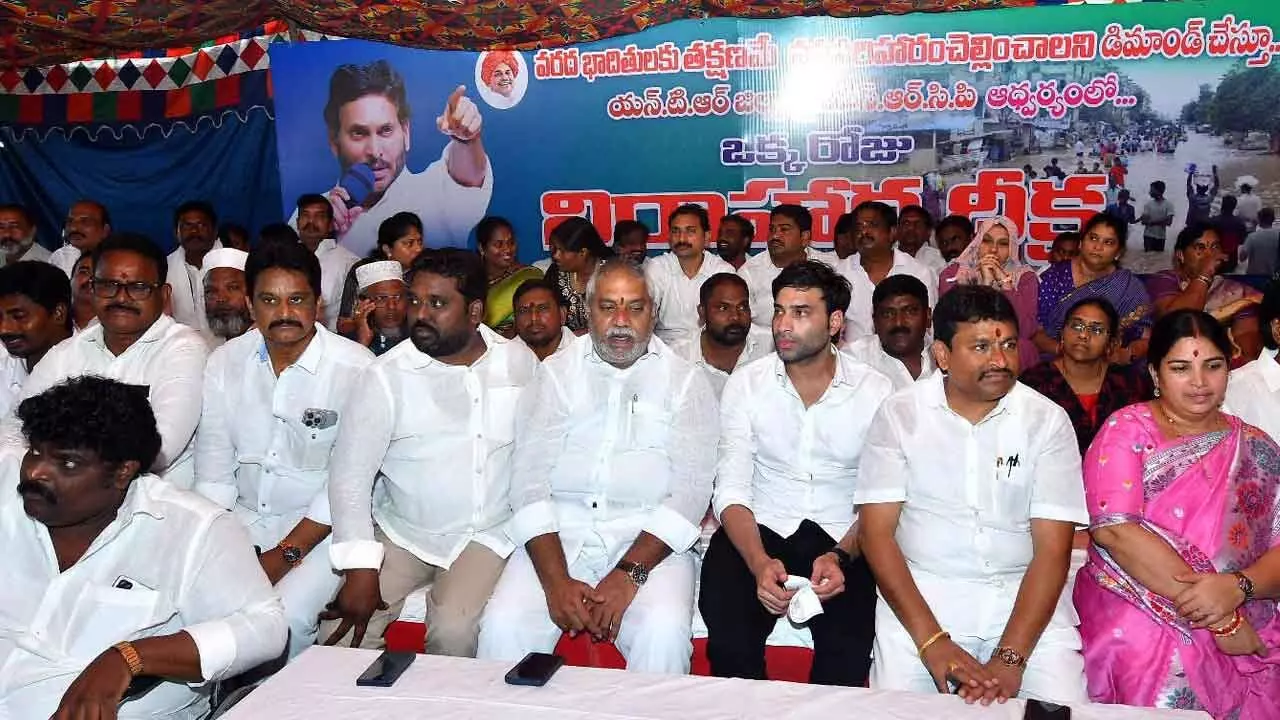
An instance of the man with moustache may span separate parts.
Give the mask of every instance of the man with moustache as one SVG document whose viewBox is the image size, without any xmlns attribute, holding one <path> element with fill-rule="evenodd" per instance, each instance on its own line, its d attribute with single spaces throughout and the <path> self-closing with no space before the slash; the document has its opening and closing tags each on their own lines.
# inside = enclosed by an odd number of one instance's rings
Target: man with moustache
<svg viewBox="0 0 1280 720">
<path fill-rule="evenodd" d="M 885 601 L 877 606 L 871 688 L 959 694 L 966 702 L 988 704 L 1022 696 L 1064 705 L 1087 702 L 1080 635 L 1069 595 L 1064 595 L 1075 527 L 1088 525 L 1077 440 L 1065 410 L 1017 381 L 1019 325 L 1015 308 L 1002 293 L 986 286 L 965 285 L 946 293 L 933 312 L 934 351 L 940 372 L 893 395 L 880 408 L 867 435 L 854 502 L 859 506 L 859 541 Z"/>
<path fill-rule="evenodd" d="M 731 213 L 720 220 L 716 242 L 716 250 L 722 260 L 728 263 L 737 271 L 746 263 L 754 238 L 754 227 L 750 221 L 740 215 Z"/>
<path fill-rule="evenodd" d="M 655 320 L 654 334 L 670 346 L 679 341 L 697 337 L 699 325 L 697 312 L 700 287 L 710 276 L 723 272 L 734 272 L 734 267 L 706 249 L 710 228 L 710 220 L 705 207 L 694 204 L 685 204 L 676 208 L 668 218 L 669 242 L 671 250 L 648 261 L 644 267 L 645 279 L 653 300 Z"/>
<path fill-rule="evenodd" d="M 96 255 L 96 251 L 83 254 L 76 260 L 71 273 L 72 305 L 73 334 L 81 332 L 97 320 L 92 287 L 93 267 Z"/>
<path fill-rule="evenodd" d="M 858 549 L 853 495 L 860 482 L 859 461 L 874 411 L 893 391 L 887 378 L 835 349 L 830 338 L 839 335 L 850 296 L 849 282 L 823 262 L 806 261 L 785 267 L 773 283 L 776 310 L 772 330 L 776 353 L 752 363 L 730 377 L 722 399 L 720 441 L 713 509 L 721 525 L 711 539 L 703 564 L 699 606 L 708 630 L 707 656 L 714 676 L 765 679 L 765 642 L 779 616 L 785 614 L 798 592 L 813 593 L 823 610 L 807 621 L 815 644 L 811 683 L 860 687 L 867 679 L 874 625 L 875 583 Z"/>
<path fill-rule="evenodd" d="M 346 279 L 351 269 L 359 260 L 357 256 L 333 238 L 333 207 L 322 194 L 304 194 L 298 198 L 295 219 L 299 241 L 319 259 L 322 272 L 322 321 L 330 331 L 336 331 Z"/>
<path fill-rule="evenodd" d="M 68 210 L 63 229 L 64 246 L 53 252 L 48 261 L 63 271 L 68 277 L 72 276 L 74 265 L 79 257 L 96 249 L 103 239 L 110 235 L 111 229 L 109 212 L 105 206 L 95 200 L 83 199 L 72 204 Z"/>
<path fill-rule="evenodd" d="M 248 254 L 240 250 L 224 247 L 212 251 L 205 256 L 202 268 L 202 282 L 207 330 L 204 334 L 212 350 L 230 340 L 243 335 L 252 325 L 244 268 Z"/>
<path fill-rule="evenodd" d="M 806 207 L 793 204 L 784 204 L 773 207 L 770 214 L 770 233 L 766 252 L 751 257 L 738 269 L 738 273 L 747 282 L 751 301 L 753 323 L 765 331 L 770 331 L 773 316 L 772 283 L 782 269 L 791 264 L 805 260 L 834 261 L 827 263 L 836 268 L 834 255 L 817 251 L 811 248 L 812 215 Z"/>
<path fill-rule="evenodd" d="M 945 267 L 948 261 L 944 259 L 938 249 L 929 244 L 934 228 L 934 218 L 926 209 L 918 205 L 906 205 L 899 210 L 895 232 L 896 248 L 909 255 L 928 268 L 936 275 Z"/>
<path fill-rule="evenodd" d="M 748 289 L 745 281 L 735 273 L 722 272 L 712 276 L 701 286 L 698 310 L 699 322 L 702 328 L 698 335 L 673 344 L 672 350 L 704 371 L 717 397 L 721 396 L 730 374 L 755 360 L 768 354 L 772 349 L 772 336 L 752 324 Z"/>
<path fill-rule="evenodd" d="M 339 430 L 347 424 L 345 404 L 355 392 L 360 374 L 374 359 L 368 349 L 328 331 L 317 322 L 321 271 L 315 256 L 299 244 L 273 244 L 250 253 L 243 274 L 250 287 L 255 328 L 223 345 L 210 356 L 204 377 L 203 409 L 196 439 L 196 491 L 233 513 L 245 526 L 259 553 L 259 562 L 282 599 L 290 631 L 288 654 L 292 658 L 316 641 L 319 614 L 336 593 L 341 580 L 329 563 L 330 515 L 327 490 L 331 451 Z"/>
<path fill-rule="evenodd" d="M 935 237 L 939 251 L 945 262 L 950 263 L 960 256 L 972 241 L 975 230 L 972 222 L 965 216 L 952 214 L 945 217 L 938 223 L 935 232 Z"/>
<path fill-rule="evenodd" d="M 936 303 L 937 276 L 928 267 L 904 251 L 894 247 L 893 235 L 898 216 L 892 206 L 877 201 L 865 201 L 854 209 L 854 234 L 859 252 L 842 262 L 842 270 L 852 285 L 852 297 L 845 326 L 844 340 L 848 343 L 873 334 L 872 313 L 872 296 L 876 285 L 887 277 L 904 274 L 916 277 L 929 289 L 929 307 Z"/>
<path fill-rule="evenodd" d="M 37 230 L 31 213 L 23 206 L 15 204 L 0 205 L 0 266 L 13 264 L 24 260 L 48 262 L 52 253 L 36 241 Z"/>
<path fill-rule="evenodd" d="M 217 216 L 212 205 L 207 202 L 198 200 L 184 203 L 174 212 L 175 235 L 179 246 L 167 257 L 167 281 L 170 288 L 172 317 L 178 322 L 202 332 L 206 331 L 201 270 L 205 255 L 222 244 L 216 238 Z"/>
<path fill-rule="evenodd" d="M 74 377 L 22 402 L 18 409 L 25 453 L 0 458 L 0 474 L 7 489 L 0 493 L 0 545 L 6 554 L 0 589 L 4 629 L 0 634 L 0 718 L 61 720 L 97 718 L 193 720 L 207 716 L 212 685 L 280 654 L 287 634 L 280 603 L 258 565 L 243 529 L 227 512 L 144 471 L 155 464 L 162 442 L 145 388 L 95 376 Z M 154 681 L 156 686 L 122 703 L 134 680 Z"/>
<path fill-rule="evenodd" d="M 406 277 L 408 309 L 405 321 L 409 339 L 375 360 L 355 381 L 362 391 L 351 396 L 332 456 L 329 492 L 333 523 L 332 564 L 345 578 L 337 599 L 322 616 L 321 638 L 333 645 L 351 634 L 351 646 L 382 647 L 385 627 L 400 614 L 406 595 L 428 583 L 426 652 L 467 657 L 475 656 L 478 618 L 514 546 L 507 537 L 512 505 L 509 499 L 517 403 L 539 365 L 536 357 L 522 344 L 506 340 L 483 324 L 488 283 L 482 259 L 475 252 L 447 249 L 422 252 L 414 261 Z"/>
<path fill-rule="evenodd" d="M 357 299 L 353 312 L 356 327 L 355 340 L 372 351 L 375 356 L 380 356 L 396 346 L 404 337 L 404 322 L 406 310 L 403 268 L 400 262 L 395 260 L 372 261 L 358 266 L 354 270 L 357 289 Z"/>
<path fill-rule="evenodd" d="M 209 351 L 207 343 L 197 331 L 164 314 L 163 309 L 170 296 L 170 286 L 166 282 L 167 262 L 158 247 L 143 235 L 118 234 L 104 240 L 96 252 L 92 287 L 98 322 L 48 352 L 23 384 L 22 398 L 31 397 L 68 378 L 92 374 L 147 387 L 163 443 L 155 463 L 149 469 L 182 488 L 190 488 L 194 481 L 192 440 L 200 417 L 202 376 Z M 9 429 L 4 440 L 12 444 L 17 433 Z"/>
<path fill-rule="evenodd" d="M 637 267 L 642 267 L 646 263 L 647 257 L 649 230 L 647 226 L 635 220 L 620 220 L 615 224 L 612 237 L 614 250 L 620 256 Z"/>
<path fill-rule="evenodd" d="M 551 652 L 562 634 L 589 633 L 596 640 L 614 642 L 632 671 L 686 674 L 690 669 L 695 563 L 691 549 L 700 536 L 700 524 L 708 507 L 718 431 L 715 396 L 703 374 L 653 335 L 654 308 L 641 271 L 616 258 L 597 267 L 586 287 L 591 332 L 575 340 L 568 351 L 543 362 L 521 405 L 512 465 L 510 538 L 518 545 L 486 607 L 482 621 L 478 657 L 513 662 L 533 651 Z"/>
<path fill-rule="evenodd" d="M 513 303 L 515 310 L 515 329 L 518 340 L 522 342 L 543 362 L 550 357 L 566 352 L 576 337 L 566 326 L 567 316 L 567 303 L 557 287 L 544 279 L 532 279 L 524 282 L 518 287 L 513 296 Z"/>
<path fill-rule="evenodd" d="M 925 343 L 932 317 L 928 303 L 928 290 L 921 281 L 911 275 L 896 275 L 885 279 L 874 290 L 872 304 L 875 335 L 860 338 L 845 347 L 845 352 L 872 367 L 890 379 L 895 390 L 900 390 L 931 375 L 936 367 L 931 348 Z"/>
<path fill-rule="evenodd" d="M 72 335 L 70 284 L 59 270 L 50 264 L 36 261 L 23 261 L 0 268 L 0 341 L 5 348 L 0 354 L 0 418 L 8 415 L 15 405 L 23 384 L 30 372 L 51 348 Z"/>
</svg>

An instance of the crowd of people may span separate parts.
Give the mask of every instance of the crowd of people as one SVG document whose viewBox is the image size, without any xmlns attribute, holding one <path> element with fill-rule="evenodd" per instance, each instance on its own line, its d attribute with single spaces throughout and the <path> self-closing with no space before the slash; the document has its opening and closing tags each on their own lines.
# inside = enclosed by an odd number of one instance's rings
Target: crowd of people
<svg viewBox="0 0 1280 720">
<path fill-rule="evenodd" d="M 699 204 L 677 207 L 660 231 L 670 251 L 648 257 L 649 228 L 624 221 L 607 241 L 587 219 L 570 218 L 550 232 L 550 262 L 521 264 L 515 226 L 494 216 L 478 224 L 475 250 L 433 249 L 420 219 L 406 212 L 382 220 L 374 253 L 361 260 L 333 241 L 334 210 L 323 195 L 303 195 L 294 224 L 263 227 L 255 242 L 222 232 L 208 203 L 186 203 L 173 214 L 177 249 L 167 255 L 149 238 L 113 230 L 107 207 L 85 200 L 68 209 L 63 249 L 42 250 L 27 210 L 0 206 L 0 470 L 17 491 L 0 494 L 0 540 L 12 559 L 0 582 L 0 713 L 21 717 L 204 717 L 223 688 L 260 679 L 317 642 L 379 648 L 410 593 L 426 587 L 426 652 L 515 662 L 531 651 L 551 652 L 563 633 L 615 644 L 633 671 L 689 673 L 694 612 L 704 620 L 713 675 L 765 679 L 765 641 L 781 616 L 807 625 L 813 639 L 812 683 L 956 694 L 973 704 L 1016 698 L 1203 709 L 1216 718 L 1280 718 L 1280 445 L 1280 283 L 1260 295 L 1223 276 L 1222 223 L 1192 224 L 1177 237 L 1174 271 L 1144 280 L 1122 267 L 1128 223 L 1103 212 L 1054 245 L 1054 263 L 1039 273 L 1020 257 L 1018 227 L 1006 218 L 933 217 L 924 207 L 862 202 L 837 225 L 834 253 L 815 250 L 810 211 L 792 204 L 772 208 L 764 252 L 750 254 L 757 227 L 735 214 L 714 221 Z"/>
</svg>

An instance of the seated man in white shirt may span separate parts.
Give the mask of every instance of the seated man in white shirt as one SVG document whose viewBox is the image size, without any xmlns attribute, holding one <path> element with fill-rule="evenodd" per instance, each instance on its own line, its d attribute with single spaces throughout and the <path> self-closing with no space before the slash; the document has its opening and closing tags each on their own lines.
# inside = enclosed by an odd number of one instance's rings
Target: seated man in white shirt
<svg viewBox="0 0 1280 720">
<path fill-rule="evenodd" d="M 48 261 L 63 271 L 68 277 L 72 276 L 75 263 L 83 254 L 94 252 L 101 242 L 111 234 L 111 220 L 109 212 L 105 205 L 91 199 L 82 199 L 69 206 L 63 228 L 64 245 L 53 252 Z"/>
<path fill-rule="evenodd" d="M 259 562 L 282 598 L 290 630 L 289 657 L 295 656 L 315 641 L 319 614 L 337 591 L 340 581 L 328 560 L 330 519 L 327 489 L 330 452 L 340 428 L 345 425 L 346 403 L 357 387 L 357 378 L 374 357 L 366 348 L 328 331 L 318 322 L 321 271 L 316 257 L 301 245 L 272 244 L 251 253 L 244 274 L 252 290 L 252 311 L 257 327 L 212 353 L 204 375 L 202 415 L 196 438 L 196 491 L 229 510 L 245 525 L 260 553 Z"/>
<path fill-rule="evenodd" d="M 378 357 L 356 381 L 362 390 L 352 395 L 332 458 L 329 492 L 333 523 L 332 563 L 345 577 L 337 600 L 324 615 L 320 634 L 327 644 L 335 644 L 353 630 L 352 646 L 381 647 L 386 626 L 398 616 L 409 593 L 427 584 L 427 653 L 470 657 L 475 655 L 478 620 L 513 547 L 507 533 L 512 508 L 509 499 L 517 402 L 532 378 L 539 361 L 523 344 L 506 340 L 483 324 L 488 285 L 483 262 L 475 252 L 445 249 L 424 251 L 414 261 L 408 273 L 407 341 Z"/>
<path fill-rule="evenodd" d="M 225 247 L 210 251 L 205 257 L 202 267 L 202 282 L 206 322 L 205 335 L 212 349 L 218 347 L 228 341 L 241 336 L 254 324 L 250 314 L 244 269 L 248 254 L 240 250 Z"/>
<path fill-rule="evenodd" d="M 947 693 L 954 690 L 971 704 L 1026 696 L 1059 704 L 1087 702 L 1080 637 L 1070 597 L 1064 593 L 1075 526 L 1087 524 L 1080 454 L 1066 411 L 1016 380 L 1018 369 L 1018 329 L 1015 308 L 999 291 L 976 285 L 957 288 L 943 297 L 934 312 L 934 351 L 940 372 L 895 394 L 883 404 L 867 437 L 855 501 L 860 505 L 860 542 L 884 600 L 877 608 L 872 688 Z"/>
<path fill-rule="evenodd" d="M 852 283 L 852 298 L 843 339 L 850 343 L 862 337 L 873 335 L 871 319 L 873 289 L 886 278 L 904 274 L 916 277 L 929 289 L 930 308 L 937 302 L 937 277 L 935 273 L 908 253 L 893 246 L 897 214 L 893 207 L 879 201 L 865 201 L 853 210 L 854 220 L 853 233 L 858 252 L 841 263 L 840 269 Z"/>
<path fill-rule="evenodd" d="M 550 357 L 567 351 L 577 337 L 566 327 L 567 315 L 567 303 L 559 289 L 553 284 L 543 279 L 531 279 L 522 283 L 513 294 L 514 322 L 517 338 L 522 342 L 543 362 Z"/>
<path fill-rule="evenodd" d="M 1258 358 L 1231 372 L 1223 410 L 1262 430 L 1280 443 L 1280 360 L 1280 301 L 1280 281 L 1272 280 L 1266 287 L 1262 301 L 1259 306 L 1259 322 L 1265 349 Z"/>
<path fill-rule="evenodd" d="M 14 204 L 1 204 L 0 209 L 0 266 L 13 264 L 22 261 L 35 261 L 48 262 L 52 253 L 38 242 L 38 229 L 33 215 L 29 209 L 22 205 Z"/>
<path fill-rule="evenodd" d="M 654 334 L 669 345 L 696 337 L 699 331 L 698 305 L 700 289 L 707 279 L 718 273 L 734 273 L 734 268 L 707 248 L 710 241 L 710 218 L 705 207 L 694 204 L 685 204 L 676 208 L 668 218 L 670 252 L 659 255 L 645 262 L 643 267 L 647 285 L 653 298 L 655 317 Z"/>
<path fill-rule="evenodd" d="M 334 239 L 333 232 L 333 207 L 325 196 L 317 194 L 305 194 L 297 199 L 295 220 L 299 239 L 303 245 L 317 256 L 322 270 L 322 290 L 323 312 L 321 320 L 329 330 L 337 330 L 343 291 L 350 269 L 359 261 L 359 257 Z"/>
<path fill-rule="evenodd" d="M 932 320 L 927 289 L 920 280 L 910 275 L 896 275 L 885 279 L 873 290 L 872 319 L 875 334 L 856 340 L 845 347 L 845 351 L 856 359 L 873 367 L 891 380 L 897 391 L 933 374 L 935 367 L 932 350 L 926 343 L 928 330 Z"/>
<path fill-rule="evenodd" d="M 715 396 L 703 374 L 652 335 L 653 305 L 640 270 L 617 258 L 597 268 L 587 285 L 590 334 L 576 339 L 569 351 L 544 361 L 521 404 L 511 487 L 511 539 L 519 544 L 490 599 L 482 620 L 478 657 L 515 662 L 531 651 L 551 652 L 563 631 L 614 642 L 633 671 L 683 674 L 689 672 L 695 576 L 693 548 L 710 499 L 718 424 Z"/>
<path fill-rule="evenodd" d="M 0 418 L 8 415 L 20 397 L 22 386 L 29 374 L 51 348 L 72 335 L 70 283 L 62 272 L 50 264 L 37 261 L 23 261 L 0 268 L 0 341 L 3 345 L 0 355 Z"/>
<path fill-rule="evenodd" d="M 215 210 L 210 203 L 203 201 L 192 201 L 181 204 L 174 214 L 174 234 L 178 247 L 167 256 L 166 281 L 170 287 L 170 308 L 174 320 L 200 331 L 204 331 L 204 303 L 201 270 L 206 253 L 223 246 L 217 238 L 217 218 Z"/>
<path fill-rule="evenodd" d="M 899 208 L 895 236 L 896 247 L 912 257 L 937 275 L 947 264 L 939 250 L 930 244 L 935 220 L 928 210 L 919 205 L 907 205 Z"/>
<path fill-rule="evenodd" d="M 698 319 L 702 329 L 697 335 L 672 344 L 671 350 L 704 370 L 717 396 L 721 396 L 730 373 L 770 353 L 773 346 L 771 334 L 752 323 L 749 293 L 746 283 L 738 274 L 725 272 L 713 275 L 701 286 L 698 310 Z"/>
<path fill-rule="evenodd" d="M 770 331 L 773 314 L 772 282 L 785 266 L 807 259 L 824 261 L 840 270 L 837 266 L 838 259 L 834 253 L 824 253 L 811 248 L 813 219 L 810 211 L 801 205 L 791 204 L 782 204 L 771 208 L 767 251 L 750 257 L 737 271 L 747 282 L 750 294 L 753 323 L 766 332 Z"/>
<path fill-rule="evenodd" d="M 859 464 L 863 441 L 877 408 L 893 391 L 888 378 L 833 348 L 831 338 L 840 333 L 850 295 L 849 282 L 824 263 L 808 260 L 785 268 L 774 281 L 775 307 L 772 335 L 778 351 L 739 370 L 730 378 L 722 400 L 720 448 L 713 507 L 722 526 L 712 537 L 703 562 L 699 606 L 708 631 L 707 655 L 714 676 L 765 679 L 765 644 L 778 616 L 784 614 L 800 589 L 787 576 L 809 582 L 823 610 L 807 621 L 815 644 L 811 683 L 862 687 L 870 667 L 876 603 L 875 582 L 858 549 L 853 494 L 860 481 Z"/>
<path fill-rule="evenodd" d="M 171 291 L 166 282 L 167 265 L 163 253 L 146 237 L 134 234 L 118 234 L 106 239 L 96 252 L 92 285 L 98 322 L 49 351 L 23 384 L 22 397 L 31 397 L 70 377 L 93 374 L 147 387 L 162 439 L 162 446 L 152 471 L 183 488 L 190 488 L 194 481 L 192 440 L 200 417 L 202 376 L 209 350 L 204 339 L 195 329 L 178 323 L 163 312 Z M 5 442 L 12 442 L 14 432 L 7 430 Z"/>
<path fill-rule="evenodd" d="M 76 377 L 22 402 L 17 413 L 28 450 L 0 458 L 0 476 L 8 490 L 0 493 L 0 544 L 7 558 L 0 576 L 0 718 L 97 718 L 194 720 L 208 715 L 211 685 L 276 656 L 285 647 L 286 627 L 279 601 L 254 558 L 252 546 L 239 522 L 203 499 L 146 473 L 160 450 L 161 440 L 144 388 L 98 377 Z M 150 692 L 120 704 L 134 678 L 163 679 Z"/>
</svg>

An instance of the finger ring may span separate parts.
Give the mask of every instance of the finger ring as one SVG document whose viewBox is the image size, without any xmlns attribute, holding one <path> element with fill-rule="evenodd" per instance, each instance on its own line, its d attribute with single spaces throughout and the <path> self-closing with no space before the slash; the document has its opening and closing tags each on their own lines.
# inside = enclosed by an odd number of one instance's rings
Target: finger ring
<svg viewBox="0 0 1280 720">
<path fill-rule="evenodd" d="M 959 664 L 955 662 L 950 662 L 947 667 L 948 673 L 953 673 L 959 668 Z"/>
</svg>

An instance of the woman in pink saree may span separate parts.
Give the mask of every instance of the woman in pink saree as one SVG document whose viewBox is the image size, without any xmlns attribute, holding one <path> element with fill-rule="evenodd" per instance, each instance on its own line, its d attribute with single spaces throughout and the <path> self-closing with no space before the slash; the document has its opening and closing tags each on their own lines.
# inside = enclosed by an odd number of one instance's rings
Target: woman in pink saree
<svg viewBox="0 0 1280 720">
<path fill-rule="evenodd" d="M 1154 328 L 1148 352 L 1157 399 L 1120 410 L 1108 420 L 1085 456 L 1084 475 L 1093 542 L 1075 586 L 1074 599 L 1080 619 L 1089 695 L 1098 702 L 1208 711 L 1214 718 L 1252 720 L 1280 719 L 1280 620 L 1276 609 L 1280 586 L 1280 447 L 1261 431 L 1219 411 L 1227 382 L 1231 345 L 1222 326 L 1204 312 L 1183 309 L 1162 318 Z"/>
</svg>

